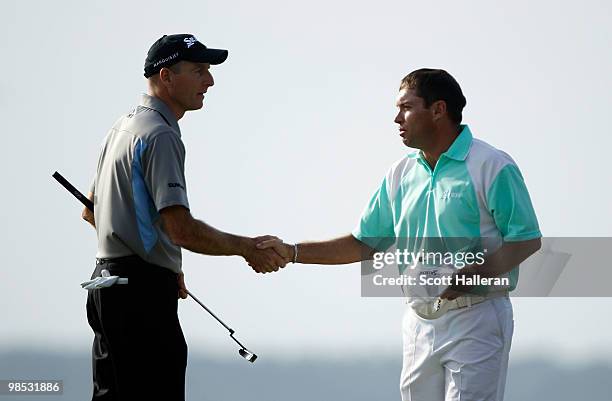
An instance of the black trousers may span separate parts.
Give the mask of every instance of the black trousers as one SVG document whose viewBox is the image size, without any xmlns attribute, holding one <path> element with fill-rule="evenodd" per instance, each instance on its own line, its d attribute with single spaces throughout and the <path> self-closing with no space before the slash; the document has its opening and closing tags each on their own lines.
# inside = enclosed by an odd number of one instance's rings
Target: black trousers
<svg viewBox="0 0 612 401">
<path fill-rule="evenodd" d="M 187 359 L 187 347 L 177 314 L 178 300 L 178 286 L 177 275 L 168 269 L 148 263 L 135 256 L 98 260 L 92 278 L 100 276 L 103 269 L 109 270 L 110 274 L 129 278 L 129 284 L 93 290 L 89 290 L 86 307 L 89 324 L 94 333 L 92 352 L 93 384 L 92 401 L 145 400 L 185 401 L 185 375 Z"/>
</svg>

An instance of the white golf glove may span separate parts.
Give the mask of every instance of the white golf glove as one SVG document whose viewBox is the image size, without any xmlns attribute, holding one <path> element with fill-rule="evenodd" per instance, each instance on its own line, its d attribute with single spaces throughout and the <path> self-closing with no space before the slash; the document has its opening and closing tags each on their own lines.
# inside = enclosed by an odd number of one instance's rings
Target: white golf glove
<svg viewBox="0 0 612 401">
<path fill-rule="evenodd" d="M 90 290 L 110 287 L 116 284 L 128 284 L 128 278 L 122 278 L 118 276 L 111 276 L 108 270 L 104 269 L 101 272 L 101 276 L 91 280 L 81 283 L 82 289 Z"/>
</svg>

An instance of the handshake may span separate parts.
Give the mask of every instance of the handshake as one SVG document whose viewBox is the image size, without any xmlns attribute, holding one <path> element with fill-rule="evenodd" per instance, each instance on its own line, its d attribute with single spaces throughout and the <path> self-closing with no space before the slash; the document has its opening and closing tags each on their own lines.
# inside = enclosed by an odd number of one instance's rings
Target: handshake
<svg viewBox="0 0 612 401">
<path fill-rule="evenodd" d="M 241 255 L 255 272 L 262 273 L 277 272 L 280 268 L 284 268 L 288 262 L 295 262 L 295 245 L 287 244 L 277 237 L 269 235 L 257 237 L 246 239 Z"/>
</svg>

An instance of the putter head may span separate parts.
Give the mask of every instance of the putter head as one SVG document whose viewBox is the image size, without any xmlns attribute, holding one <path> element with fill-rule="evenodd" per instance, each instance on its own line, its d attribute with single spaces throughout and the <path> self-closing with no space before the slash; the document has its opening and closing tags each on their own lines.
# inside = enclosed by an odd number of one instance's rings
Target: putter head
<svg viewBox="0 0 612 401">
<path fill-rule="evenodd" d="M 242 347 L 239 351 L 240 356 L 241 356 L 248 361 L 252 363 L 254 363 L 257 358 L 257 355 L 243 348 Z"/>
</svg>

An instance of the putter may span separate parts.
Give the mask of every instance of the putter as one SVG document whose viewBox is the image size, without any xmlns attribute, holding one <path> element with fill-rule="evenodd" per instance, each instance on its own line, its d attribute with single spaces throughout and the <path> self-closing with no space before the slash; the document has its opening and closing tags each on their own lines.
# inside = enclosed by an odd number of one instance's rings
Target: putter
<svg viewBox="0 0 612 401">
<path fill-rule="evenodd" d="M 234 336 L 235 331 L 229 327 L 189 291 L 186 293 L 196 302 L 201 306 L 223 326 L 228 330 L 232 339 L 241 347 L 238 352 L 241 357 L 252 363 L 257 359 L 257 355 L 250 351 L 239 342 Z M 51 176 L 54 178 L 71 193 L 86 207 L 93 212 L 94 210 L 94 204 L 79 191 L 58 172 L 57 171 Z"/>
<path fill-rule="evenodd" d="M 94 206 L 93 202 L 86 197 L 79 191 L 59 173 L 60 172 L 55 171 L 52 176 L 55 179 L 71 193 L 86 207 L 93 212 L 94 210 Z"/>
<path fill-rule="evenodd" d="M 187 294 L 196 302 L 203 308 L 214 318 L 226 329 L 228 330 L 232 339 L 241 347 L 238 352 L 240 356 L 241 356 L 248 361 L 252 363 L 257 359 L 257 355 L 250 351 L 234 337 L 235 331 L 228 326 L 219 318 L 207 307 L 199 300 L 189 291 L 187 290 Z"/>
</svg>

